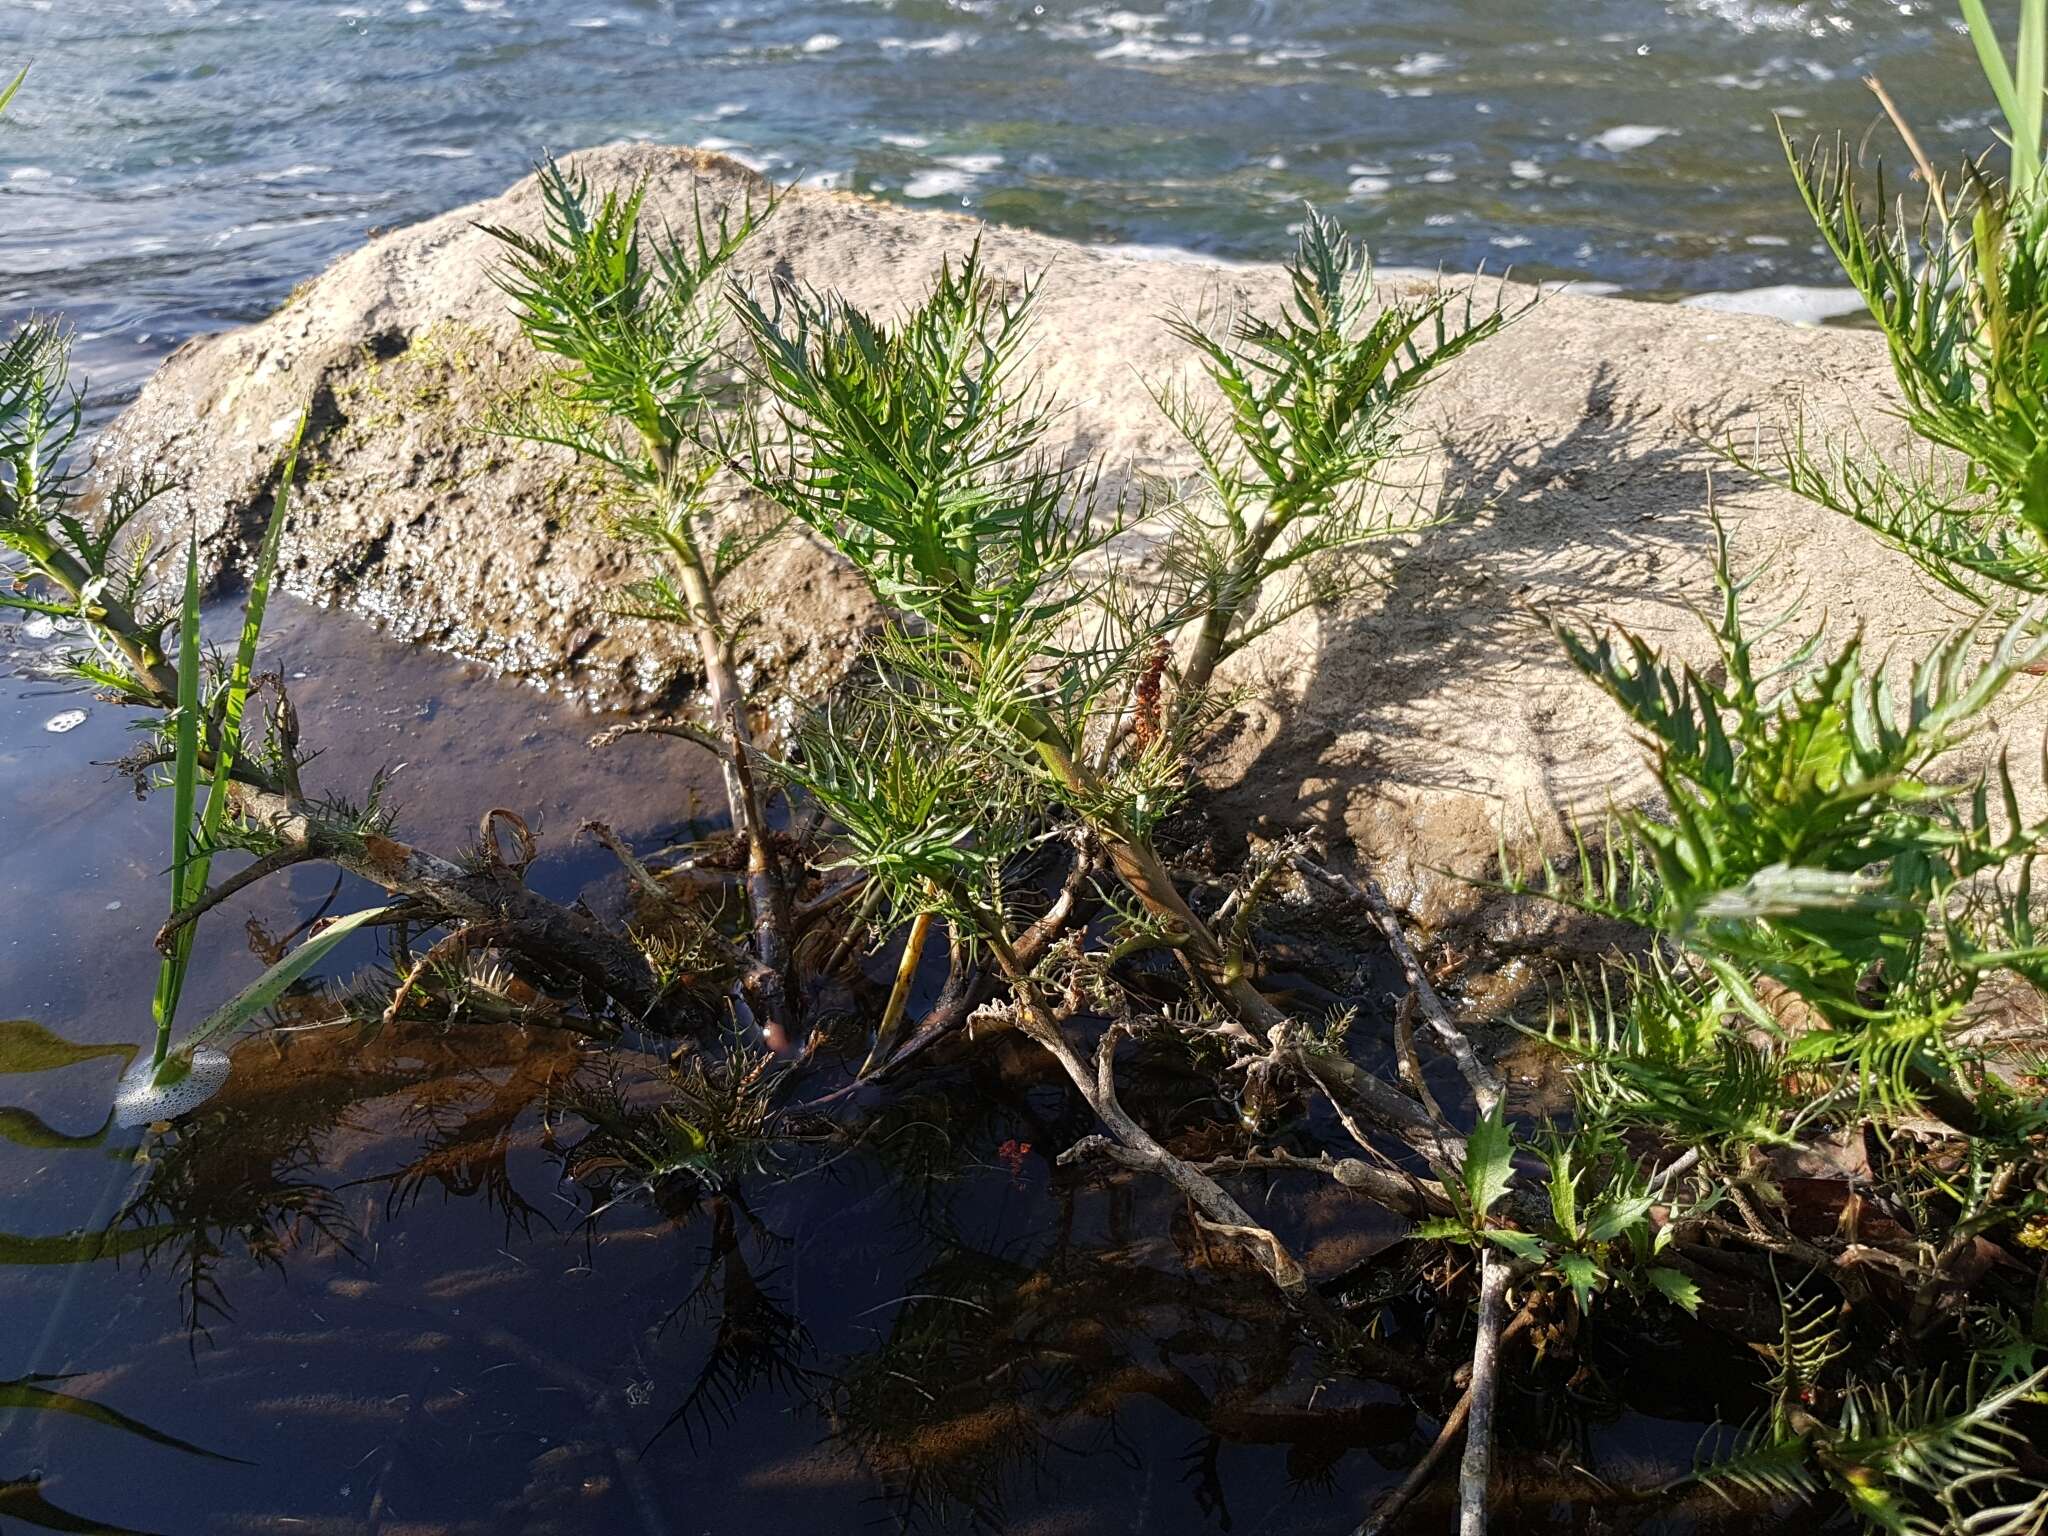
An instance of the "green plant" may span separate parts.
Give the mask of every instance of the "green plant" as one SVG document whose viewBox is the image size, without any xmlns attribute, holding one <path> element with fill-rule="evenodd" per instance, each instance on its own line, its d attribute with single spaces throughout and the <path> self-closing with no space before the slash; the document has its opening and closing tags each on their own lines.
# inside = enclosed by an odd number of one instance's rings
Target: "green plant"
<svg viewBox="0 0 2048 1536">
<path fill-rule="evenodd" d="M 1966 162 L 1952 184 L 1929 165 L 1902 118 L 1898 124 L 1919 164 L 1924 202 L 1916 217 L 1888 198 L 1881 169 L 1867 192 L 1845 141 L 1802 152 L 1783 139 L 1796 184 L 1821 235 L 1885 336 L 1907 426 L 1936 452 L 1901 460 L 1868 452 L 1863 444 L 1811 446 L 1800 432 L 1770 473 L 1797 493 L 1854 519 L 1915 560 L 1936 582 L 1974 605 L 2004 604 L 2048 589 L 2048 381 L 2048 193 L 2041 172 L 2043 78 L 2048 66 L 2048 27 L 2040 0 L 2022 0 L 2015 62 L 2009 67 L 1981 0 L 1963 0 L 1963 14 L 2006 121 L 2011 170 L 1998 180 L 1981 160 Z"/>
<path fill-rule="evenodd" d="M 1775 669 L 1760 668 L 1741 606 L 1751 578 L 1735 572 L 1724 529 L 1716 528 L 1720 611 L 1705 621 L 1716 647 L 1718 678 L 1666 660 L 1628 633 L 1592 638 L 1557 629 L 1568 659 L 1622 708 L 1648 747 L 1663 807 L 1619 813 L 1611 831 L 1636 851 L 1604 861 L 1596 885 L 1566 892 L 1552 877 L 1547 893 L 1654 931 L 1670 948 L 1632 969 L 1627 1005 L 1583 991 L 1571 1011 L 1582 1047 L 1629 1062 L 1622 1076 L 1661 1057 L 1667 1074 L 1701 1073 L 1686 1101 L 1703 1105 L 1719 1085 L 1742 1081 L 1770 1100 L 1784 1072 L 1754 1070 L 1746 1041 L 1730 1050 L 1725 1020 L 1738 1018 L 1794 1071 L 1842 1070 L 1857 1102 L 1924 1102 L 1974 1132 L 2005 1122 L 2002 1099 L 1972 1094 L 1976 1070 L 1956 1044 L 1957 1025 L 1979 989 L 2002 973 L 2024 975 L 2039 959 L 2000 936 L 2032 931 L 2010 896 L 1979 888 L 1985 876 L 2025 866 L 2048 827 L 2027 821 L 2003 761 L 1991 778 L 1944 782 L 1945 759 L 2011 681 L 2048 653 L 2032 613 L 2012 621 L 1982 657 L 1974 629 L 1959 630 L 1913 669 L 1904 687 L 1866 664 L 1860 637 L 1828 650 L 1823 634 L 1810 635 Z M 1763 1129 L 1726 1104 L 1720 1112 L 1752 1133 Z"/>
<path fill-rule="evenodd" d="M 1212 392 L 1206 397 L 1185 380 L 1155 386 L 1155 401 L 1187 443 L 1199 467 L 1199 493 L 1176 500 L 1164 559 L 1184 586 L 1177 598 L 1189 614 L 1193 640 L 1177 680 L 1183 693 L 1200 699 L 1227 656 L 1296 613 L 1342 595 L 1372 578 L 1378 547 L 1424 530 L 1434 519 L 1400 494 L 1413 488 L 1389 484 L 1388 473 L 1409 451 L 1403 411 L 1440 368 L 1505 328 L 1514 314 L 1500 305 L 1480 314 L 1469 290 L 1462 300 L 1442 287 L 1416 298 L 1380 302 L 1368 256 L 1331 218 L 1309 207 L 1289 274 L 1292 300 L 1272 319 L 1253 313 L 1172 316 L 1171 331 L 1191 348 Z"/>
<path fill-rule="evenodd" d="M 2048 1486 L 2019 1473 L 2013 1460 L 2028 1438 L 2013 1420 L 2017 1410 L 2041 1401 L 2048 1371 L 2016 1371 L 1991 1365 L 1972 1370 L 1986 1378 L 1953 1385 L 1938 1375 L 1898 1382 L 1852 1378 L 1836 1385 L 1829 1376 L 1848 1349 L 1822 1295 L 1780 1291 L 1780 1339 L 1764 1351 L 1772 1367 L 1769 1410 L 1730 1442 L 1725 1436 L 1689 1477 L 1733 1502 L 1735 1495 L 1804 1501 L 1831 1490 L 1869 1527 L 1900 1536 L 2029 1536 L 2048 1519 Z"/>
<path fill-rule="evenodd" d="M 719 461 L 699 447 L 714 400 L 724 314 L 718 299 L 721 279 L 776 202 L 720 210 L 708 221 L 699 205 L 686 239 L 668 230 L 655 239 L 641 229 L 645 188 L 593 190 L 558 164 L 547 161 L 537 172 L 545 215 L 538 233 L 487 226 L 507 254 L 494 278 L 510 300 L 529 343 L 554 363 L 539 386 L 512 399 L 491 425 L 500 434 L 565 448 L 605 469 L 622 486 L 625 509 L 612 524 L 655 568 L 622 593 L 621 614 L 682 625 L 694 636 L 705 672 L 712 722 L 702 741 L 720 757 L 733 824 L 748 850 L 748 888 L 756 960 L 754 1000 L 779 1024 L 789 957 L 785 881 L 748 776 L 753 733 L 733 651 L 735 627 L 717 598 L 720 584 L 777 533 L 775 521 L 717 527 L 711 495 Z"/>
<path fill-rule="evenodd" d="M 748 469 L 758 490 L 842 552 L 900 619 L 882 652 L 878 681 L 913 680 L 895 695 L 899 719 L 915 716 L 938 751 L 979 757 L 1029 779 L 1031 799 L 1064 807 L 1100 838 L 1118 875 L 1194 973 L 1243 1024 L 1267 1031 L 1282 1020 L 1180 893 L 1153 842 L 1153 830 L 1177 797 L 1190 741 L 1206 722 L 1205 679 L 1186 681 L 1173 718 L 1126 731 L 1125 711 L 1159 648 L 1185 623 L 1234 625 L 1265 580 L 1295 557 L 1352 543 L 1343 481 L 1385 448 L 1386 413 L 1367 402 L 1404 395 L 1428 367 L 1401 350 L 1425 314 L 1401 312 L 1356 337 L 1369 289 L 1348 243 L 1317 217 L 1294 270 L 1302 317 L 1283 330 L 1242 321 L 1238 332 L 1293 358 L 1233 419 L 1275 466 L 1264 520 L 1231 555 L 1231 582 L 1162 607 L 1132 598 L 1105 549 L 1133 520 L 1128 504 L 1103 504 L 1093 468 L 1064 462 L 1050 438 L 1058 412 L 1021 372 L 1037 288 L 997 283 L 977 250 L 944 265 L 925 301 L 892 325 L 821 294 L 778 292 L 773 306 L 742 296 L 738 314 L 755 347 L 755 381 L 775 407 L 734 436 L 726 457 Z M 1260 492 L 1250 471 L 1212 445 L 1227 522 Z M 1208 343 L 1218 379 L 1244 379 L 1249 365 L 1219 343 Z M 1215 434 L 1184 393 L 1167 396 L 1190 433 Z"/>
</svg>

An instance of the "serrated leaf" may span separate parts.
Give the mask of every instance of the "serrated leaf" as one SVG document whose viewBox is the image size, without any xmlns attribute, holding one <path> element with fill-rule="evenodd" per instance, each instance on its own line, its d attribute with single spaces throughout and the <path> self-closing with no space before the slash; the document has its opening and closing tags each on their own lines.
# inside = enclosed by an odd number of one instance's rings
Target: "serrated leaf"
<svg viewBox="0 0 2048 1536">
<path fill-rule="evenodd" d="M 1513 1179 L 1513 1144 L 1502 1105 L 1496 1104 L 1491 1112 L 1478 1121 L 1468 1139 L 1463 1181 L 1475 1217 L 1483 1217 L 1507 1191 Z"/>
<path fill-rule="evenodd" d="M 1588 1216 L 1588 1236 L 1595 1241 L 1611 1241 L 1645 1218 L 1654 1203 L 1654 1197 L 1646 1192 L 1623 1197 L 1603 1199 L 1595 1204 Z"/>
<path fill-rule="evenodd" d="M 1571 1289 L 1581 1314 L 1590 1311 L 1593 1292 L 1607 1278 L 1605 1270 L 1589 1256 L 1575 1253 L 1563 1253 L 1556 1260 L 1556 1267 Z"/>
<path fill-rule="evenodd" d="M 1647 1281 L 1670 1301 L 1688 1313 L 1696 1315 L 1702 1299 L 1701 1291 L 1695 1282 L 1681 1271 L 1665 1266 L 1653 1266 L 1644 1271 Z"/>
<path fill-rule="evenodd" d="M 1550 1250 L 1545 1240 L 1534 1234 L 1506 1228 L 1490 1228 L 1479 1234 L 1483 1239 L 1505 1250 L 1518 1259 L 1527 1262 L 1540 1262 L 1546 1258 Z"/>
</svg>

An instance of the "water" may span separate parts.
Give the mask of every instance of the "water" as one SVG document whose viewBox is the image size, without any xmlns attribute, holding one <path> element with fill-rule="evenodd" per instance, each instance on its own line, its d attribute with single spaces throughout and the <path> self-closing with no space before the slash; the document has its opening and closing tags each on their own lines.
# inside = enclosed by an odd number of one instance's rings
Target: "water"
<svg viewBox="0 0 2048 1536">
<path fill-rule="evenodd" d="M 629 136 L 723 144 L 779 178 L 802 174 L 887 198 L 965 210 L 1090 241 L 1175 245 L 1233 257 L 1273 256 L 1301 198 L 1329 203 L 1400 265 L 1490 266 L 1604 282 L 1652 296 L 1832 282 L 1834 274 L 1805 231 L 1769 126 L 1776 111 L 1796 130 L 1863 133 L 1875 112 L 1858 76 L 1879 72 L 1942 158 L 1989 145 L 1987 98 L 1947 0 L 1128 0 L 284 0 L 10 0 L 0 7 L 0 60 L 34 60 L 33 81 L 0 131 L 0 319 L 31 307 L 66 310 L 86 334 L 85 358 L 102 387 L 125 393 L 179 340 L 257 317 L 373 228 L 410 222 L 501 190 L 540 153 Z"/>
<path fill-rule="evenodd" d="M 563 1086 L 603 1069 L 597 1050 L 564 1031 L 477 1023 L 337 1026 L 318 992 L 286 1000 L 282 1030 L 239 1041 L 223 1092 L 168 1133 L 119 1131 L 106 1122 L 113 1082 L 148 1032 L 150 935 L 165 909 L 168 796 L 139 799 L 107 764 L 135 743 L 121 710 L 27 675 L 67 636 L 0 630 L 0 1003 L 0 1530 L 184 1532 L 791 1534 L 850 1536 L 877 1530 L 1175 1536 L 1191 1531 L 1341 1533 L 1422 1454 L 1437 1424 L 1401 1387 L 1323 1368 L 1265 1278 L 1192 1229 L 1165 1185 L 1056 1168 L 1053 1158 L 1094 1123 L 1035 1047 L 987 1034 L 833 1110 L 790 1121 L 761 1168 L 714 1189 L 667 1182 L 650 1198 L 593 1143 Z M 405 835 L 444 851 L 461 847 L 484 805 L 515 806 L 543 831 L 535 887 L 617 918 L 623 881 L 575 820 L 602 814 L 642 850 L 695 834 L 716 782 L 690 748 L 642 740 L 592 754 L 583 739 L 604 721 L 441 655 L 392 645 L 362 623 L 276 598 L 265 657 L 289 677 L 315 759 L 308 784 L 358 794 L 377 765 L 392 769 Z M 1697 1363 L 1706 1347 L 1673 1320 L 1599 1356 L 1602 1380 L 1575 1387 L 1567 1425 L 1577 1463 L 1624 1483 L 1685 1464 L 1715 1402 Z M 1323 1281 L 1342 1275 L 1400 1349 L 1430 1338 L 1436 1311 L 1400 1222 L 1317 1179 L 1242 1185 Z M 187 997 L 201 1007 L 253 979 L 281 936 L 318 914 L 374 904 L 374 888 L 309 867 L 267 881 L 207 919 Z M 1545 1470 L 1559 1423 L 1550 1416 L 1531 1455 L 1509 1446 L 1501 1531 L 1562 1536 L 1596 1485 Z M 1364 940 L 1323 918 L 1314 933 L 1262 932 L 1275 983 L 1316 1013 L 1336 1002 L 1328 966 L 1355 967 Z M 1124 1102 L 1153 1124 L 1186 1120 L 1206 1090 L 1171 1058 L 1123 1073 Z M 859 1059 L 860 1033 L 804 1069 L 793 1100 L 817 1099 Z M 378 956 L 355 938 L 321 969 L 335 983 Z M 1641 1531 L 1693 1531 L 1704 1507 L 1658 1509 Z M 17 1411 L 25 1394 L 55 1392 L 90 1411 Z M 877 997 L 895 955 L 869 961 Z"/>
</svg>

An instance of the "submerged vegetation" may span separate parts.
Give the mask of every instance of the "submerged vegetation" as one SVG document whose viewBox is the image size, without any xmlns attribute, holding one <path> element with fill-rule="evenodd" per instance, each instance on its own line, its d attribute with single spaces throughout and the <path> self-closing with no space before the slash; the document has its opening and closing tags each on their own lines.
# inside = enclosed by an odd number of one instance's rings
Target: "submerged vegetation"
<svg viewBox="0 0 2048 1536">
<path fill-rule="evenodd" d="M 203 647 L 195 552 L 170 603 L 138 521 L 160 487 L 145 481 L 82 500 L 66 331 L 32 319 L 0 351 L 0 540 L 20 563 L 1 604 L 83 623 L 76 675 L 150 717 L 152 741 L 126 766 L 171 792 L 175 843 L 151 1049 L 125 1079 L 123 1118 L 166 1121 L 202 1103 L 229 1069 L 209 1043 L 258 1020 L 352 930 L 386 933 L 390 966 L 334 1006 L 360 1037 L 527 1023 L 604 1046 L 550 1093 L 548 1136 L 598 1211 L 624 1199 L 712 1214 L 718 1262 L 681 1308 L 723 1295 L 719 1348 L 672 1421 L 693 1434 L 762 1382 L 803 1383 L 804 1328 L 734 1259 L 746 1188 L 881 1145 L 917 1180 L 923 1121 L 902 1112 L 925 1074 L 1015 1051 L 1068 1090 L 1057 1163 L 1074 1177 L 1152 1180 L 1181 1206 L 1189 1264 L 1268 1287 L 1264 1327 L 1312 1351 L 1317 1381 L 1387 1381 L 1441 1418 L 1435 1442 L 1361 1530 L 1397 1530 L 1460 1440 L 1460 1529 L 1486 1528 L 1498 1441 L 1534 1446 L 1568 1414 L 1502 1402 L 1509 1362 L 1543 1404 L 1614 1397 L 1601 1372 L 1618 1341 L 1658 1338 L 1755 1360 L 1739 1415 L 1663 1480 L 1622 1487 L 1584 1473 L 1565 1498 L 1645 1507 L 1704 1494 L 1748 1509 L 1821 1501 L 1885 1532 L 2002 1536 L 2048 1528 L 2048 1470 L 2033 1447 L 2048 1382 L 2048 1068 L 2037 1020 L 2048 967 L 2030 876 L 2047 838 L 2004 760 L 1968 774 L 1954 751 L 2048 656 L 2047 192 L 2041 167 L 2048 0 L 2024 0 L 2016 64 L 1965 0 L 2011 139 L 2011 173 L 1975 161 L 1949 182 L 1923 164 L 1925 216 L 1866 201 L 1845 151 L 1791 158 L 1809 209 L 1883 329 L 1924 461 L 1799 440 L 1772 471 L 1896 545 L 1981 612 L 1906 668 L 1787 613 L 1753 612 L 1754 577 L 1716 519 L 1710 667 L 1675 663 L 1641 637 L 1555 626 L 1562 652 L 1635 726 L 1660 791 L 1654 808 L 1619 810 L 1558 867 L 1502 861 L 1505 892 L 1590 913 L 1624 935 L 1595 968 L 1561 979 L 1543 1040 L 1570 1066 L 1570 1109 L 1532 1117 L 1505 1092 L 1499 1048 L 1446 1006 L 1366 862 L 1348 877 L 1302 837 L 1258 843 L 1226 878 L 1191 881 L 1176 860 L 1194 763 L 1231 705 L 1223 664 L 1303 608 L 1371 588 L 1436 520 L 1415 493 L 1408 408 L 1437 372 L 1514 324 L 1504 299 L 1379 294 L 1364 252 L 1328 217 L 1307 213 L 1278 312 L 1170 316 L 1192 368 L 1153 392 L 1198 472 L 1151 498 L 1106 493 L 1103 468 L 1062 454 L 1058 412 L 1029 365 L 1038 287 L 1005 283 L 971 250 L 906 314 L 870 316 L 832 294 L 739 276 L 774 199 L 648 228 L 642 188 L 597 188 L 546 164 L 538 230 L 499 229 L 500 283 L 542 370 L 489 427 L 575 453 L 608 482 L 603 516 L 641 566 L 617 596 L 622 617 L 683 625 L 703 662 L 708 709 L 607 733 L 677 738 L 719 762 L 730 831 L 669 867 L 594 825 L 636 894 L 634 921 L 614 925 L 529 887 L 536 838 L 513 810 L 485 809 L 475 845 L 449 858 L 398 841 L 377 784 L 315 788 L 284 679 L 255 667 L 296 461 L 285 454 L 232 657 Z M 767 730 L 734 660 L 733 570 L 799 528 L 841 553 L 887 616 L 856 674 L 780 734 Z M 901 1332 L 837 1388 L 846 1421 L 931 1426 L 1005 1369 L 1071 1407 L 1089 1395 L 1072 1370 L 994 1360 L 1011 1339 L 978 1323 L 1015 1306 L 994 1260 L 924 1277 Z M 192 944 L 208 912 L 261 879 L 315 860 L 361 876 L 392 898 L 305 935 L 252 988 L 173 1040 Z M 1302 918 L 1371 926 L 1389 945 L 1409 990 L 1390 1031 L 1397 1083 L 1380 1074 L 1379 1023 L 1347 1005 L 1313 1015 L 1273 985 L 1262 936 Z M 1406 1226 L 1394 1247 L 1321 1284 L 1260 1196 L 1293 1181 Z M 993 1521 L 983 1494 L 879 1438 L 864 1454 L 946 1519 Z M 207 1111 L 170 1134 L 132 1211 L 145 1223 L 205 1148 Z M 245 1233 L 328 1213 L 287 1178 Z M 1418 1033 L 1456 1068 L 1465 1102 L 1441 1103 L 1419 1069 Z M 21 1025 L 0 1046 L 65 1062 L 63 1042 Z M 18 1404 L 81 1413 L 59 1389 L 23 1379 Z M 188 1247 L 195 1321 L 213 1247 Z M 1167 532 L 1163 562 L 1131 554 L 1144 527 Z M 213 883 L 220 853 L 250 861 Z"/>
</svg>

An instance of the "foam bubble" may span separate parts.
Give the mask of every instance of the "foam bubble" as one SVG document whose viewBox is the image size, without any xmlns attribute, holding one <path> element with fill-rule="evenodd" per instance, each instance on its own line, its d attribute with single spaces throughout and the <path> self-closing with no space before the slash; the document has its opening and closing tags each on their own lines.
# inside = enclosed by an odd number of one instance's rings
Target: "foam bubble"
<svg viewBox="0 0 2048 1536">
<path fill-rule="evenodd" d="M 114 1100 L 115 1123 L 128 1129 L 174 1119 L 209 1100 L 228 1081 L 230 1062 L 225 1052 L 202 1046 L 191 1053 L 187 1072 L 175 1082 L 161 1086 L 154 1082 L 155 1068 L 147 1055 L 140 1056 L 121 1077 Z"/>
<path fill-rule="evenodd" d="M 1614 127 L 1594 136 L 1589 142 L 1595 146 L 1613 153 L 1623 153 L 1644 147 L 1664 137 L 1676 135 L 1679 130 L 1662 126 L 1626 124 Z"/>
<path fill-rule="evenodd" d="M 936 170 L 923 172 L 910 178 L 903 189 L 905 196 L 915 199 L 928 199 L 963 194 L 972 187 L 973 177 L 965 172 L 954 170 Z"/>
<path fill-rule="evenodd" d="M 1682 306 L 1724 313 L 1762 316 L 1804 326 L 1815 326 L 1826 320 L 1858 313 L 1864 309 L 1864 300 L 1854 289 L 1846 287 L 1779 284 L 1744 290 L 1711 292 L 1690 296 L 1680 301 Z"/>
</svg>

